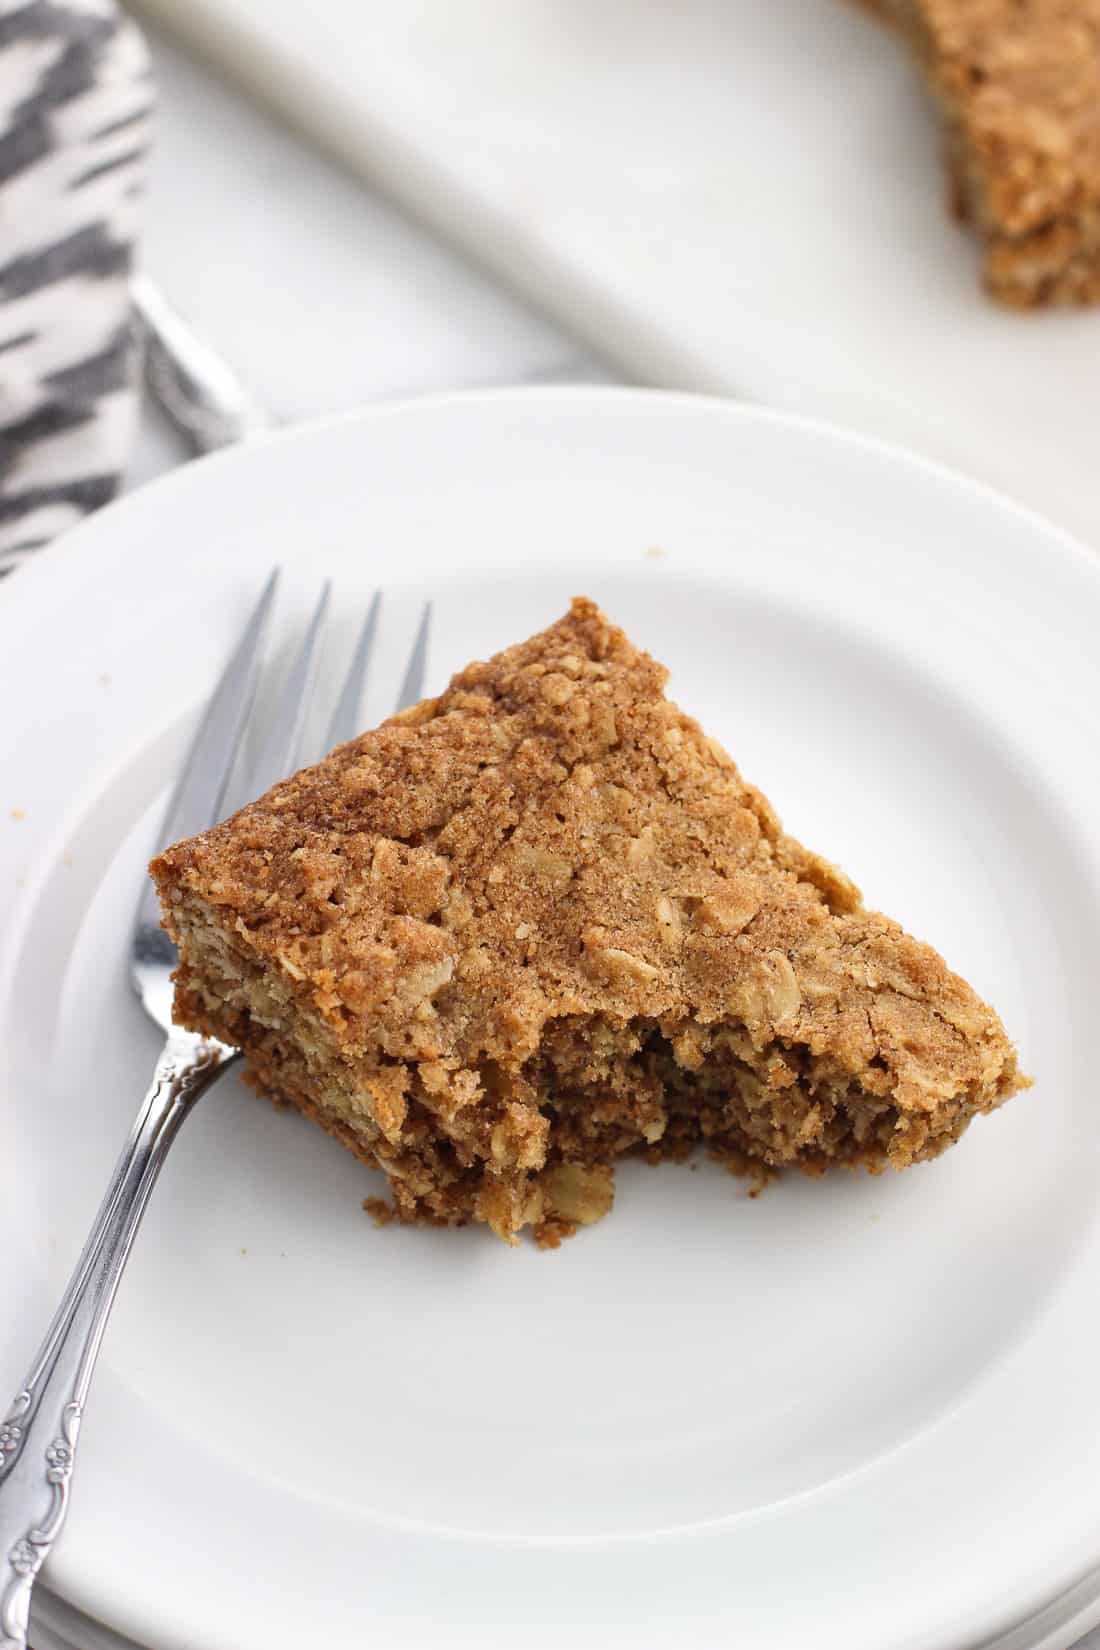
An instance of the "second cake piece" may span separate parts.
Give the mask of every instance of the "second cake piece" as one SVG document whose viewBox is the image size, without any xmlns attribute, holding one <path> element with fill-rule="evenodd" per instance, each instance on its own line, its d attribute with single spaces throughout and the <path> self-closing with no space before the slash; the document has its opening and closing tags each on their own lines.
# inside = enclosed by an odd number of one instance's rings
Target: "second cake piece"
<svg viewBox="0 0 1100 1650">
<path fill-rule="evenodd" d="M 910 40 L 941 113 L 955 208 L 979 233 L 985 248 L 985 281 L 993 296 L 1012 306 L 1100 302 L 1100 0 L 874 0 Z"/>
</svg>

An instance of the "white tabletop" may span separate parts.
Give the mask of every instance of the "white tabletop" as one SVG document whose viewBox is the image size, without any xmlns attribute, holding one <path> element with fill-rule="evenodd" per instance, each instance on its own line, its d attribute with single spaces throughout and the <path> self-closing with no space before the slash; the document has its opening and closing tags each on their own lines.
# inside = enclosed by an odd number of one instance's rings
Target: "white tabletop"
<svg viewBox="0 0 1100 1650">
<path fill-rule="evenodd" d="M 154 36 L 151 41 L 161 104 L 150 170 L 144 245 L 144 266 L 201 335 L 220 352 L 281 423 L 334 413 L 373 401 L 423 392 L 521 382 L 601 380 L 611 376 L 588 353 L 400 212 L 233 93 L 171 43 Z M 129 480 L 138 483 L 182 460 L 183 449 L 148 408 Z"/>
<path fill-rule="evenodd" d="M 144 248 L 144 265 L 190 322 L 229 362 L 279 422 L 321 416 L 376 400 L 429 391 L 521 382 L 607 380 L 613 375 L 583 349 L 387 203 L 232 93 L 168 42 L 151 39 L 161 103 L 156 148 L 151 162 Z M 129 478 L 133 487 L 184 460 L 184 449 L 153 408 L 147 407 Z M 1099 1630 L 1081 1642 L 1080 1650 L 1100 1650 Z"/>
</svg>

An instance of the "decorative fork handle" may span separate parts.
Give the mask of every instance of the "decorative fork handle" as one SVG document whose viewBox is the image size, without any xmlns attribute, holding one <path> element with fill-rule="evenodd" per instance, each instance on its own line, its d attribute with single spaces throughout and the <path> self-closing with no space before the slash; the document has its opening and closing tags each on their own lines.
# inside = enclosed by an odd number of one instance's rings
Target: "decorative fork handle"
<svg viewBox="0 0 1100 1650">
<path fill-rule="evenodd" d="M 239 1056 L 221 1044 L 173 1029 L 157 1064 L 154 1077 L 62 1301 L 26 1381 L 0 1425 L 0 1650 L 25 1650 L 30 1598 L 36 1577 L 65 1521 L 77 1439 L 90 1379 L 115 1293 L 152 1188 L 177 1130 L 199 1096 Z"/>
</svg>

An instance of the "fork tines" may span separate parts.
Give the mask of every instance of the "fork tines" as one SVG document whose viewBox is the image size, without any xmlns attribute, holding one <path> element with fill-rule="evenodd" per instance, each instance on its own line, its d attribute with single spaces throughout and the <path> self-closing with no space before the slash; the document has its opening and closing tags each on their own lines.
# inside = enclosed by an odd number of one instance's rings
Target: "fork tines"
<svg viewBox="0 0 1100 1650">
<path fill-rule="evenodd" d="M 234 652 L 213 693 L 186 762 L 164 824 L 163 841 L 169 843 L 204 830 L 224 816 L 226 798 L 256 693 L 279 573 L 271 572 Z M 314 693 L 331 593 L 331 583 L 325 580 L 297 653 L 277 699 L 261 749 L 235 788 L 246 801 L 261 794 L 300 766 L 306 719 Z M 326 750 L 355 736 L 359 729 L 359 710 L 381 615 L 381 591 L 371 600 L 326 731 Z M 422 697 L 432 605 L 425 601 L 395 708 L 403 710 Z"/>
</svg>

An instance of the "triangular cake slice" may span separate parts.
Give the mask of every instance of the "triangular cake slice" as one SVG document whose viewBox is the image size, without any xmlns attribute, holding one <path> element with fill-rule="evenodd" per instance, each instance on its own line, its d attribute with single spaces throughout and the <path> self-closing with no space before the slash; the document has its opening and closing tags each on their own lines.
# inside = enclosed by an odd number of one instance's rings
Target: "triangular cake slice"
<svg viewBox="0 0 1100 1650">
<path fill-rule="evenodd" d="M 152 865 L 180 956 L 178 1019 L 243 1048 L 256 1087 L 303 1110 L 390 1178 L 396 1215 L 408 1222 L 483 1221 L 508 1240 L 529 1224 L 545 1243 L 607 1212 L 614 1159 L 625 1152 L 681 1156 L 699 1142 L 734 1163 L 899 1166 L 934 1156 L 1024 1083 L 1000 1020 L 933 951 L 863 905 L 845 875 L 786 836 L 765 797 L 744 782 L 726 752 L 663 695 L 666 672 L 583 599 L 551 629 L 457 675 L 445 692 L 334 751 L 216 828 L 167 850 Z"/>
</svg>

